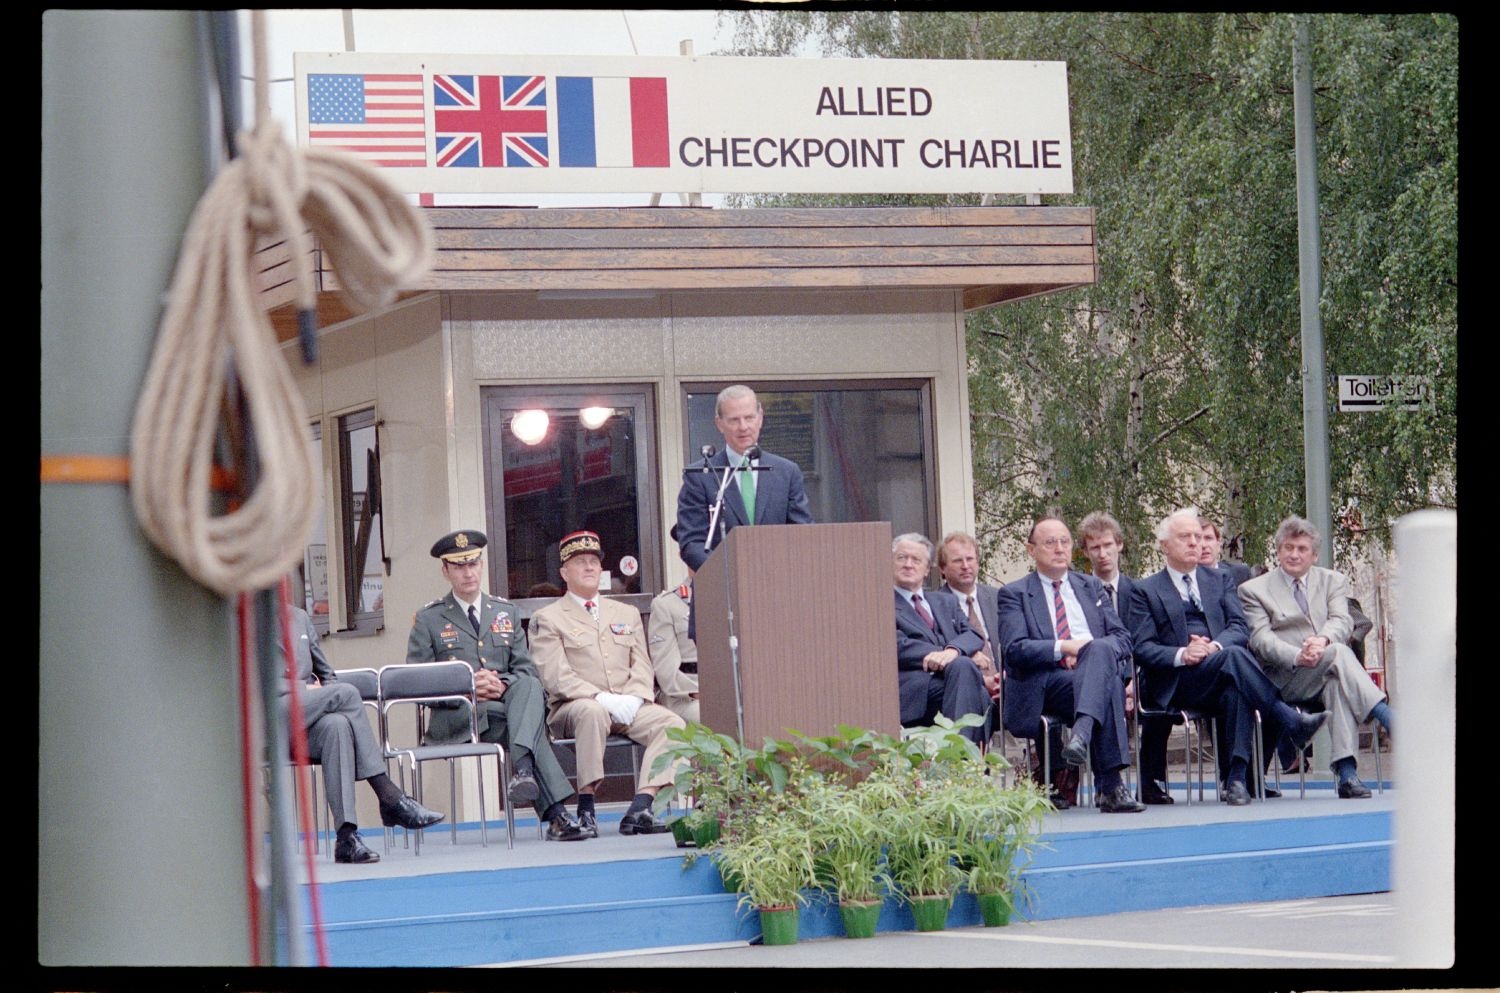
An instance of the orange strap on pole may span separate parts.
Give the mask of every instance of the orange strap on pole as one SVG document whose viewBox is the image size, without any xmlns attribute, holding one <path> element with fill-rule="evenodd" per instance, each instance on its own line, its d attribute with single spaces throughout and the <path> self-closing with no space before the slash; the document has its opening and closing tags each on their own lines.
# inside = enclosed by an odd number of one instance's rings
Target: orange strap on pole
<svg viewBox="0 0 1500 993">
<path fill-rule="evenodd" d="M 43 455 L 40 461 L 40 479 L 41 483 L 128 484 L 130 480 L 130 463 L 128 457 L 90 454 L 70 454 L 66 455 Z M 211 481 L 213 488 L 220 492 L 234 492 L 237 488 L 237 481 L 234 473 L 227 468 L 216 466 L 212 470 Z"/>
</svg>

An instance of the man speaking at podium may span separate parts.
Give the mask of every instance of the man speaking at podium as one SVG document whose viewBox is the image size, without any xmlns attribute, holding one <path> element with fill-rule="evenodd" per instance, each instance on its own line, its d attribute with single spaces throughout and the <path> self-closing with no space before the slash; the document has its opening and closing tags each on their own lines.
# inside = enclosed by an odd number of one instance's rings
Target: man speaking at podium
<svg viewBox="0 0 1500 993">
<path fill-rule="evenodd" d="M 679 493 L 677 529 L 681 558 L 693 571 L 701 568 L 711 549 L 722 541 L 720 533 L 744 524 L 813 524 L 800 468 L 792 461 L 758 450 L 758 441 L 763 421 L 763 409 L 754 391 L 743 385 L 731 385 L 718 394 L 715 407 L 715 425 L 725 440 L 724 450 L 690 465 Z M 716 521 L 710 521 L 725 471 L 731 464 L 740 467 L 723 491 L 723 501 Z M 715 536 L 709 541 L 711 526 Z"/>
</svg>

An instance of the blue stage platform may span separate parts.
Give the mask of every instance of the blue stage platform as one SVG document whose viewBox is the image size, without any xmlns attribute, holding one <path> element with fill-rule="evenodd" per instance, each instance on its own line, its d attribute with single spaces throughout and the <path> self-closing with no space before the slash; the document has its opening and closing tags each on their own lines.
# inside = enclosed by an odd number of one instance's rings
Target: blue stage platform
<svg viewBox="0 0 1500 993">
<path fill-rule="evenodd" d="M 489 847 L 481 847 L 477 825 L 461 825 L 456 846 L 446 828 L 429 829 L 419 857 L 397 842 L 378 865 L 344 867 L 320 857 L 316 869 L 331 965 L 338 966 L 452 966 L 525 963 L 601 953 L 748 942 L 758 937 L 758 918 L 723 891 L 716 870 L 704 859 L 687 869 L 670 835 L 623 837 L 614 829 L 620 813 L 605 810 L 601 818 L 601 838 L 580 843 L 546 843 L 538 838 L 535 821 L 518 821 L 516 849 L 506 849 L 503 832 L 491 824 Z M 1312 789 L 1300 800 L 1293 789 L 1286 797 L 1232 809 L 1214 801 L 1184 805 L 1150 808 L 1142 814 L 1108 816 L 1086 807 L 1048 815 L 1042 849 L 1025 875 L 1032 899 L 1016 916 L 1038 920 L 1173 907 L 1269 901 L 1386 891 L 1390 889 L 1394 792 L 1363 801 L 1338 800 L 1329 789 Z M 803 939 L 842 934 L 837 908 L 816 900 L 801 914 Z M 880 919 L 880 930 L 912 930 L 909 910 L 889 899 Z M 954 902 L 949 927 L 979 924 L 976 902 L 964 893 Z"/>
</svg>

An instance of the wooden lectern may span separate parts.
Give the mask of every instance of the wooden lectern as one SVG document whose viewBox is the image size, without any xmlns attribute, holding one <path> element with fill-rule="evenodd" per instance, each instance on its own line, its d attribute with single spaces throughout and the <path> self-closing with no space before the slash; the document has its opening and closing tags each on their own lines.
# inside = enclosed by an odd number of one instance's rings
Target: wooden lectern
<svg viewBox="0 0 1500 993">
<path fill-rule="evenodd" d="M 841 723 L 895 735 L 900 731 L 890 523 L 740 526 L 730 530 L 694 577 L 694 595 L 701 720 L 716 732 L 738 737 L 734 670 L 730 642 L 731 632 L 737 636 L 744 743 L 758 747 L 766 737 L 788 739 L 787 728 L 815 736 L 832 734 Z"/>
</svg>

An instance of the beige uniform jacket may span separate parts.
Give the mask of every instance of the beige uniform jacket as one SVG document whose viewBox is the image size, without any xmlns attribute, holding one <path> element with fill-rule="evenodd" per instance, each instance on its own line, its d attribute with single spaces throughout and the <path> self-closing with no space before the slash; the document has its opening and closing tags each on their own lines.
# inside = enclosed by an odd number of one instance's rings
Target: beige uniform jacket
<svg viewBox="0 0 1500 993">
<path fill-rule="evenodd" d="M 602 691 L 638 697 L 647 702 L 654 701 L 654 673 L 639 612 L 626 604 L 600 597 L 597 622 L 572 596 L 566 595 L 532 615 L 529 630 L 532 655 L 552 705 L 576 699 L 590 699 Z"/>
</svg>

